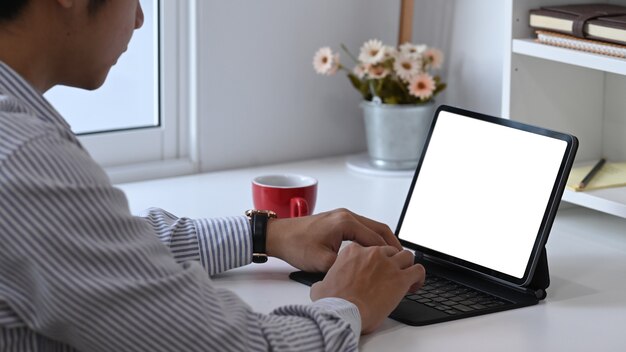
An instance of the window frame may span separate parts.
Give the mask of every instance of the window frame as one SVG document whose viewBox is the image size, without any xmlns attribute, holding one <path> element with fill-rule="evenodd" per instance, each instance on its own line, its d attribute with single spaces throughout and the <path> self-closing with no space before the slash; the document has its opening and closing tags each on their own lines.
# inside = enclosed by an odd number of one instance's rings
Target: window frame
<svg viewBox="0 0 626 352">
<path fill-rule="evenodd" d="M 195 144 L 195 133 L 192 102 L 194 98 L 191 84 L 195 83 L 189 70 L 195 62 L 193 40 L 195 19 L 192 15 L 193 2 L 183 1 L 170 1 L 158 0 L 159 19 L 154 23 L 158 30 L 159 74 L 158 83 L 160 126 L 149 127 L 81 135 L 78 138 L 94 159 L 103 166 L 114 183 L 127 182 L 160 177 L 174 176 L 192 173 L 198 171 L 197 154 Z"/>
</svg>

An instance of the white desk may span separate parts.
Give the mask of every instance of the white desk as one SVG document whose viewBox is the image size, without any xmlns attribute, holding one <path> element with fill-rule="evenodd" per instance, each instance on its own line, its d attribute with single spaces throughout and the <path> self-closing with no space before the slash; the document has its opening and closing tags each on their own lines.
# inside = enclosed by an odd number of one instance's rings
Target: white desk
<svg viewBox="0 0 626 352">
<path fill-rule="evenodd" d="M 626 220 L 583 208 L 569 208 L 560 210 L 547 245 L 551 279 L 547 300 L 535 306 L 422 327 L 410 327 L 388 319 L 376 333 L 361 338 L 361 350 L 368 351 L 520 351 L 626 351 Z M 345 207 L 388 224 L 395 228 L 411 179 L 407 177 L 378 177 L 359 174 L 348 170 L 345 166 L 343 157 L 326 159 L 120 185 L 129 197 L 132 212 L 137 212 L 151 206 L 161 207 L 179 216 L 202 217 L 240 214 L 252 206 L 250 182 L 254 176 L 275 172 L 300 173 L 315 177 L 320 181 L 316 212 Z M 233 290 L 259 312 L 268 312 L 280 305 L 292 303 L 309 303 L 308 287 L 289 280 L 287 275 L 295 269 L 278 260 L 272 258 L 267 264 L 246 266 L 220 275 L 214 280 L 218 285 Z"/>
</svg>

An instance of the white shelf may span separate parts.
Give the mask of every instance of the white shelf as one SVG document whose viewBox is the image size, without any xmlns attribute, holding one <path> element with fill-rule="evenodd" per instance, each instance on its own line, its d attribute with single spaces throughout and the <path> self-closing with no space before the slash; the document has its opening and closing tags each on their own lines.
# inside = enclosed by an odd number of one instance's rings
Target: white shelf
<svg viewBox="0 0 626 352">
<path fill-rule="evenodd" d="M 579 192 L 571 191 L 566 189 L 563 195 L 562 199 L 568 202 L 617 216 L 622 218 L 626 218 L 626 187 L 620 187 L 618 188 L 612 188 L 590 191 Z"/>
<path fill-rule="evenodd" d="M 614 57 L 538 43 L 533 37 L 534 30 L 529 26 L 529 10 L 548 5 L 561 5 L 581 3 L 602 3 L 606 0 L 506 0 L 506 28 L 502 112 L 503 116 L 573 134 L 579 138 L 580 142 L 575 165 L 605 157 L 613 161 L 626 161 L 626 100 L 624 96 L 626 89 L 626 59 Z M 579 192 L 564 190 L 563 201 L 592 209 L 626 219 L 626 187 Z M 611 3 L 626 6 L 626 0 L 612 0 Z"/>
<path fill-rule="evenodd" d="M 580 51 L 543 44 L 535 42 L 533 39 L 513 39 L 512 44 L 512 50 L 514 53 L 573 65 L 621 75 L 626 75 L 626 59 L 615 58 L 613 57 Z"/>
</svg>

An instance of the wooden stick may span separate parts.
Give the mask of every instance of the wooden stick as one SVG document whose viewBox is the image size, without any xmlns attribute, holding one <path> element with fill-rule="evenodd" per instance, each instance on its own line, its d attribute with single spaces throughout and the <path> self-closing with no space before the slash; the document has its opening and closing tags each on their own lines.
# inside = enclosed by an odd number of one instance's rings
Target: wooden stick
<svg viewBox="0 0 626 352">
<path fill-rule="evenodd" d="M 401 5 L 399 26 L 398 47 L 402 44 L 407 42 L 411 42 L 412 38 L 412 24 L 414 9 L 414 0 L 401 0 Z"/>
</svg>

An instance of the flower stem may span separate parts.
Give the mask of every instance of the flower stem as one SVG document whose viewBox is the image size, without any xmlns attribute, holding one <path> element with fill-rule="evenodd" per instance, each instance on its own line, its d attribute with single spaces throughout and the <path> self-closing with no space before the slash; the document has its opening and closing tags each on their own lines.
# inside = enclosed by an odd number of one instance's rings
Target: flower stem
<svg viewBox="0 0 626 352">
<path fill-rule="evenodd" d="M 359 63 L 359 62 L 355 56 L 351 53 L 345 45 L 345 44 L 342 43 L 340 46 L 353 61 L 357 64 Z"/>
</svg>

